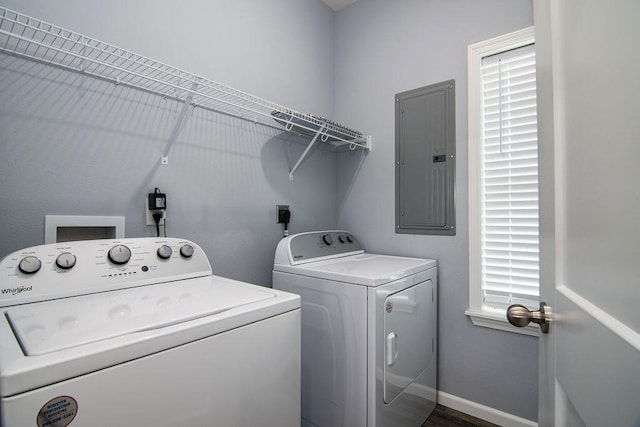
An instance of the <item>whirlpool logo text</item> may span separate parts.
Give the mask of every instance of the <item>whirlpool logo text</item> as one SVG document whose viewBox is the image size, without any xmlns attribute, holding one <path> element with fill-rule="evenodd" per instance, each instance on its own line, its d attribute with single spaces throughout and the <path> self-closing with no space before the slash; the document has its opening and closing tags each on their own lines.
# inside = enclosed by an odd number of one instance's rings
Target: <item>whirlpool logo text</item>
<svg viewBox="0 0 640 427">
<path fill-rule="evenodd" d="M 18 286 L 20 287 L 13 288 L 9 288 L 1 289 L 0 292 L 3 294 L 15 295 L 19 294 L 23 292 L 27 292 L 32 291 L 33 286 Z"/>
</svg>

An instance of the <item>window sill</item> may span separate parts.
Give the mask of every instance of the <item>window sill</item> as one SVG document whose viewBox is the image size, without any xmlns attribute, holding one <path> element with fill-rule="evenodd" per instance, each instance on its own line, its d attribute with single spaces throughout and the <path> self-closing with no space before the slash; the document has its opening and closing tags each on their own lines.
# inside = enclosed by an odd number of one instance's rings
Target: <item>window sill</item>
<svg viewBox="0 0 640 427">
<path fill-rule="evenodd" d="M 530 324 L 525 327 L 521 328 L 511 325 L 505 317 L 497 314 L 485 312 L 468 310 L 464 313 L 471 318 L 473 324 L 476 326 L 486 327 L 494 329 L 538 337 L 539 335 L 539 326 L 535 324 Z"/>
</svg>

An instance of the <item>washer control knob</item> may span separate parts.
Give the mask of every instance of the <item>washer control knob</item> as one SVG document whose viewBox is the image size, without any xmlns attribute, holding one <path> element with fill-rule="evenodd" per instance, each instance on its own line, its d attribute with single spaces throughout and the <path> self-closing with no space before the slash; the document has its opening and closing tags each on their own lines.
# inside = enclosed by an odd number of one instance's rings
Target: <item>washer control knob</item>
<svg viewBox="0 0 640 427">
<path fill-rule="evenodd" d="M 110 261 L 116 264 L 126 264 L 130 260 L 131 256 L 131 250 L 127 246 L 123 245 L 116 245 L 110 249 L 108 253 L 108 257 Z"/>
<path fill-rule="evenodd" d="M 158 247 L 157 253 L 158 257 L 162 259 L 168 259 L 170 258 L 172 254 L 172 250 L 170 246 L 166 245 L 162 245 L 159 249 Z"/>
<path fill-rule="evenodd" d="M 180 253 L 183 257 L 188 258 L 190 258 L 194 253 L 194 248 L 192 245 L 186 244 L 180 248 Z"/>
<path fill-rule="evenodd" d="M 56 260 L 56 264 L 59 268 L 66 269 L 70 269 L 74 267 L 76 263 L 76 256 L 71 253 L 67 252 L 66 252 L 59 254 Z"/>
<path fill-rule="evenodd" d="M 33 256 L 26 256 L 20 261 L 19 266 L 20 271 L 26 274 L 33 274 L 37 272 L 41 267 L 41 261 L 37 257 Z"/>
<path fill-rule="evenodd" d="M 354 241 L 354 239 L 352 235 L 350 234 L 349 233 L 346 237 L 346 239 L 349 243 L 353 243 Z"/>
<path fill-rule="evenodd" d="M 330 234 L 324 234 L 322 237 L 323 242 L 327 245 L 329 245 L 329 246 L 333 244 L 333 240 Z"/>
<path fill-rule="evenodd" d="M 344 244 L 347 240 L 347 237 L 344 235 L 340 235 L 339 238 L 340 243 Z"/>
</svg>

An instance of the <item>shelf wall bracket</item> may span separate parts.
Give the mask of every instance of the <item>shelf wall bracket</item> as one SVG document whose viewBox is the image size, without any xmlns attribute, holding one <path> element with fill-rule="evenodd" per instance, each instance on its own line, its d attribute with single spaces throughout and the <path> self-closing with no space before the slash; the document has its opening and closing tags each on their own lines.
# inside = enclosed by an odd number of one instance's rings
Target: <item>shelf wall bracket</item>
<svg viewBox="0 0 640 427">
<path fill-rule="evenodd" d="M 191 90 L 188 95 L 184 101 L 180 112 L 170 136 L 165 150 L 161 157 L 161 164 L 165 165 L 168 164 L 168 153 L 171 147 L 177 139 L 177 137 L 183 125 L 186 118 L 186 114 L 189 108 L 192 103 L 194 97 L 194 93 L 197 89 L 198 83 L 194 82 L 191 86 Z"/>
<path fill-rule="evenodd" d="M 322 125 L 313 138 L 300 157 L 289 173 L 289 180 L 293 180 L 295 171 L 296 171 L 315 143 L 320 135 L 322 134 L 326 126 Z"/>
</svg>

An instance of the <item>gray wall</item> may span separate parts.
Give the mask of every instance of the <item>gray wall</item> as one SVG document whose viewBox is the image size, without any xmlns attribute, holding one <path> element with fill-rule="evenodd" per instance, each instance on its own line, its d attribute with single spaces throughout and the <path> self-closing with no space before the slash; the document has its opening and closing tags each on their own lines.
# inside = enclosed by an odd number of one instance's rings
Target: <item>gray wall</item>
<svg viewBox="0 0 640 427">
<path fill-rule="evenodd" d="M 168 235 L 189 238 L 201 244 L 212 260 L 216 274 L 270 286 L 274 249 L 282 234 L 282 226 L 275 223 L 277 203 L 292 205 L 292 232 L 335 227 L 336 219 L 336 165 L 334 152 L 316 150 L 299 168 L 292 182 L 287 173 L 305 147 L 298 136 L 200 109 L 192 110 L 169 153 L 169 164 L 160 166 L 160 157 L 166 148 L 182 105 L 153 95 L 6 56 L 0 55 L 0 215 L 3 229 L 0 257 L 14 250 L 43 243 L 44 214 L 105 215 L 126 215 L 126 236 L 155 236 L 155 227 L 145 226 L 144 197 L 157 186 L 168 195 Z M 2 5 L 79 32 L 296 109 L 333 117 L 334 57 L 333 34 L 334 13 L 319 0 L 171 1 L 167 0 L 105 1 L 93 0 L 1 0 Z"/>
<path fill-rule="evenodd" d="M 169 154 L 169 165 L 159 165 L 180 109 L 180 104 L 119 86 L 0 55 L 0 213 L 4 234 L 0 242 L 0 257 L 14 250 L 42 243 L 45 214 L 126 215 L 127 236 L 152 236 L 156 229 L 144 225 L 144 197 L 157 186 L 168 195 L 168 234 L 192 239 L 205 247 L 217 274 L 269 286 L 273 253 L 282 230 L 275 222 L 275 204 L 291 204 L 293 212 L 291 232 L 341 227 L 355 231 L 370 251 L 437 258 L 440 266 L 440 388 L 446 392 L 530 419 L 536 419 L 536 339 L 472 326 L 464 314 L 468 298 L 466 168 L 466 45 L 532 24 L 531 0 L 436 1 L 420 0 L 385 1 L 363 0 L 335 14 L 319 0 L 170 1 L 166 0 L 0 0 L 1 4 L 296 109 L 337 119 L 374 136 L 374 151 L 364 157 L 361 151 L 338 153 L 316 149 L 289 182 L 288 171 L 305 147 L 296 136 L 199 109 L 192 110 Z M 457 83 L 457 213 L 458 235 L 454 237 L 402 236 L 393 234 L 394 177 L 393 173 L 394 93 L 455 77 Z"/>
<path fill-rule="evenodd" d="M 537 338 L 473 326 L 464 312 L 468 307 L 467 123 L 467 45 L 532 25 L 533 13 L 531 0 L 431 0 L 407 0 L 401 1 L 361 0 L 336 15 L 336 116 L 350 125 L 373 135 L 373 151 L 365 156 L 358 152 L 341 154 L 338 158 L 338 226 L 355 232 L 369 251 L 433 258 L 439 261 L 439 390 L 532 420 L 537 419 Z M 394 161 L 395 115 L 394 94 L 452 78 L 456 80 L 457 232 L 455 237 L 394 234 Z"/>
</svg>

